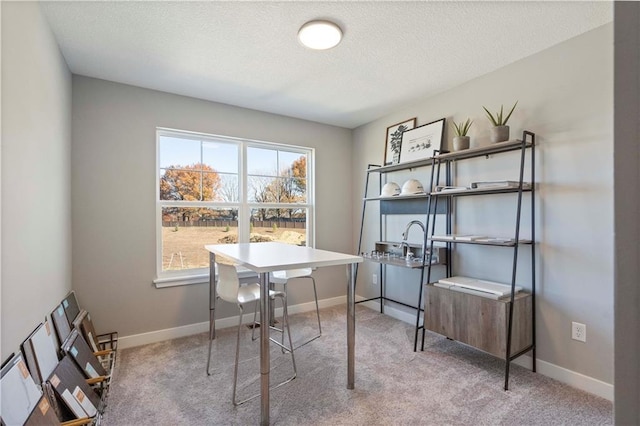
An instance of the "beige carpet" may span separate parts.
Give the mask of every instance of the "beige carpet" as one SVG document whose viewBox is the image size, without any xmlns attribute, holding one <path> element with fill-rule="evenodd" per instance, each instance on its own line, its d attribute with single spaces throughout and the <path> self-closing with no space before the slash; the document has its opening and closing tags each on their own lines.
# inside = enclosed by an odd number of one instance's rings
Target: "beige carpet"
<svg viewBox="0 0 640 426">
<path fill-rule="evenodd" d="M 428 332 L 424 352 L 412 352 L 414 327 L 359 305 L 356 312 L 356 390 L 346 390 L 346 305 L 321 310 L 323 336 L 296 351 L 298 377 L 290 383 L 271 392 L 271 424 L 279 425 L 613 425 L 612 403 L 512 364 L 509 392 L 503 390 L 504 363 L 494 357 Z M 220 330 L 214 344 L 212 362 L 215 369 L 213 376 L 206 376 L 207 335 L 203 334 L 124 350 L 120 353 L 103 425 L 259 425 L 260 413 L 259 398 L 235 408 L 231 402 L 236 327 Z M 240 379 L 240 398 L 259 391 L 258 342 L 251 342 L 249 329 L 243 327 Z M 296 314 L 291 318 L 294 341 L 312 333 L 315 313 Z M 272 382 L 291 373 L 290 359 L 274 347 L 272 351 Z"/>
</svg>

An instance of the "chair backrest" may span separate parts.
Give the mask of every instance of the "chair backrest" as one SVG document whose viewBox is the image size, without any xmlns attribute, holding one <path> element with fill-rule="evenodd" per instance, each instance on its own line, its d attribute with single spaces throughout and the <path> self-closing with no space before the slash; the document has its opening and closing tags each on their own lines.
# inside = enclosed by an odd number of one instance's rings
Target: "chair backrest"
<svg viewBox="0 0 640 426">
<path fill-rule="evenodd" d="M 271 278 L 282 280 L 287 280 L 293 278 L 304 277 L 308 276 L 312 274 L 312 268 L 303 268 L 301 269 L 293 269 L 287 270 L 275 271 L 271 273 Z"/>
<path fill-rule="evenodd" d="M 226 264 L 217 263 L 218 275 L 218 279 L 216 285 L 216 291 L 219 297 L 227 302 L 238 303 L 238 292 L 240 284 L 235 266 Z"/>
</svg>

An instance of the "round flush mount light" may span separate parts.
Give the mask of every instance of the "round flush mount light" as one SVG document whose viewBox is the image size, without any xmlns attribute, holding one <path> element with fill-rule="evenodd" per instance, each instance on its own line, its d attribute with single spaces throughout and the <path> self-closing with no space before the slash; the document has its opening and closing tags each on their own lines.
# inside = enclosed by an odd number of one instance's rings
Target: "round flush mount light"
<svg viewBox="0 0 640 426">
<path fill-rule="evenodd" d="M 341 42 L 342 35 L 342 31 L 339 26 L 329 21 L 319 20 L 315 20 L 306 23 L 301 27 L 298 33 L 298 40 L 306 47 L 317 50 L 324 50 L 332 48 Z"/>
</svg>

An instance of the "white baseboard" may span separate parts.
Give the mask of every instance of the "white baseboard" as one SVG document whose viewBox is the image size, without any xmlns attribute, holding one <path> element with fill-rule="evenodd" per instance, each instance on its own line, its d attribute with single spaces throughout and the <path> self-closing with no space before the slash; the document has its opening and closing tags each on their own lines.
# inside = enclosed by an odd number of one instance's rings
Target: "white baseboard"
<svg viewBox="0 0 640 426">
<path fill-rule="evenodd" d="M 609 400 L 614 401 L 614 386 L 610 384 L 547 362 L 537 359 L 537 372 L 543 375 L 567 384 L 573 387 Z M 192 335 L 207 332 L 209 328 L 209 321 L 134 335 L 119 337 L 118 347 L 123 349 Z M 416 315 L 390 306 L 385 306 L 385 314 L 391 317 L 410 324 L 415 324 Z M 288 307 L 290 314 L 305 312 L 315 310 L 315 302 L 309 302 Z M 346 303 L 346 298 L 342 296 L 329 299 L 319 300 L 320 309 Z M 216 328 L 219 329 L 236 326 L 238 322 L 238 316 L 216 320 Z M 532 357 L 525 355 L 512 362 L 528 369 L 532 369 Z M 361 304 L 371 309 L 379 311 L 380 307 L 380 302 L 369 301 Z M 253 313 L 244 315 L 243 322 L 250 322 L 253 318 Z M 276 310 L 276 315 L 281 315 L 281 307 Z M 355 300 L 363 300 L 358 295 Z"/>
<path fill-rule="evenodd" d="M 209 330 L 209 321 L 198 323 L 132 335 L 119 337 L 118 342 L 118 347 L 123 349 L 178 338 L 206 332 Z M 289 313 L 292 314 L 315 310 L 315 302 L 311 302 L 289 306 Z M 216 329 L 221 329 L 236 326 L 238 322 L 238 316 L 216 319 Z M 320 309 L 346 303 L 346 298 L 344 296 L 320 300 L 318 302 Z M 250 323 L 253 319 L 253 313 L 243 315 L 243 323 Z M 276 316 L 282 315 L 282 308 L 277 308 L 275 311 Z"/>
<path fill-rule="evenodd" d="M 614 401 L 614 385 L 599 380 L 567 369 L 545 361 L 537 359 L 536 366 L 536 372 L 569 385 L 573 387 L 606 399 L 610 401 Z M 389 306 L 385 306 L 384 311 L 386 315 L 410 324 L 415 324 L 416 318 L 414 314 Z M 532 369 L 532 358 L 528 355 L 523 355 L 512 362 L 530 370 Z M 361 304 L 371 309 L 380 311 L 380 302 L 369 301 Z"/>
<path fill-rule="evenodd" d="M 573 387 L 598 396 L 606 399 L 610 401 L 614 401 L 614 385 L 602 381 L 539 359 L 536 359 L 536 369 L 537 373 L 541 374 L 567 384 Z M 531 370 L 532 368 L 532 357 L 525 354 L 512 362 Z"/>
</svg>

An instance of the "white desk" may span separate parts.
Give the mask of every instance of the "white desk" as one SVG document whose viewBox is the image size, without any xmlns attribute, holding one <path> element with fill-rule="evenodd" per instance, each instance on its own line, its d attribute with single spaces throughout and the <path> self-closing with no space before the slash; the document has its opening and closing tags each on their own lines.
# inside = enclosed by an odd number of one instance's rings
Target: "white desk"
<svg viewBox="0 0 640 426">
<path fill-rule="evenodd" d="M 355 264 L 363 261 L 362 257 L 275 242 L 259 243 L 226 244 L 210 245 L 204 246 L 210 253 L 210 340 L 215 339 L 215 254 L 221 255 L 233 260 L 238 264 L 259 273 L 260 277 L 260 320 L 261 324 L 270 324 L 270 298 L 268 297 L 269 273 L 278 270 L 322 267 L 340 265 L 347 265 L 348 284 L 347 299 L 347 342 L 348 356 L 347 389 L 353 389 L 355 380 L 354 368 L 355 330 Z M 269 339 L 269 327 L 260 327 L 261 412 L 261 424 L 269 425 L 269 378 L 270 362 Z"/>
</svg>

